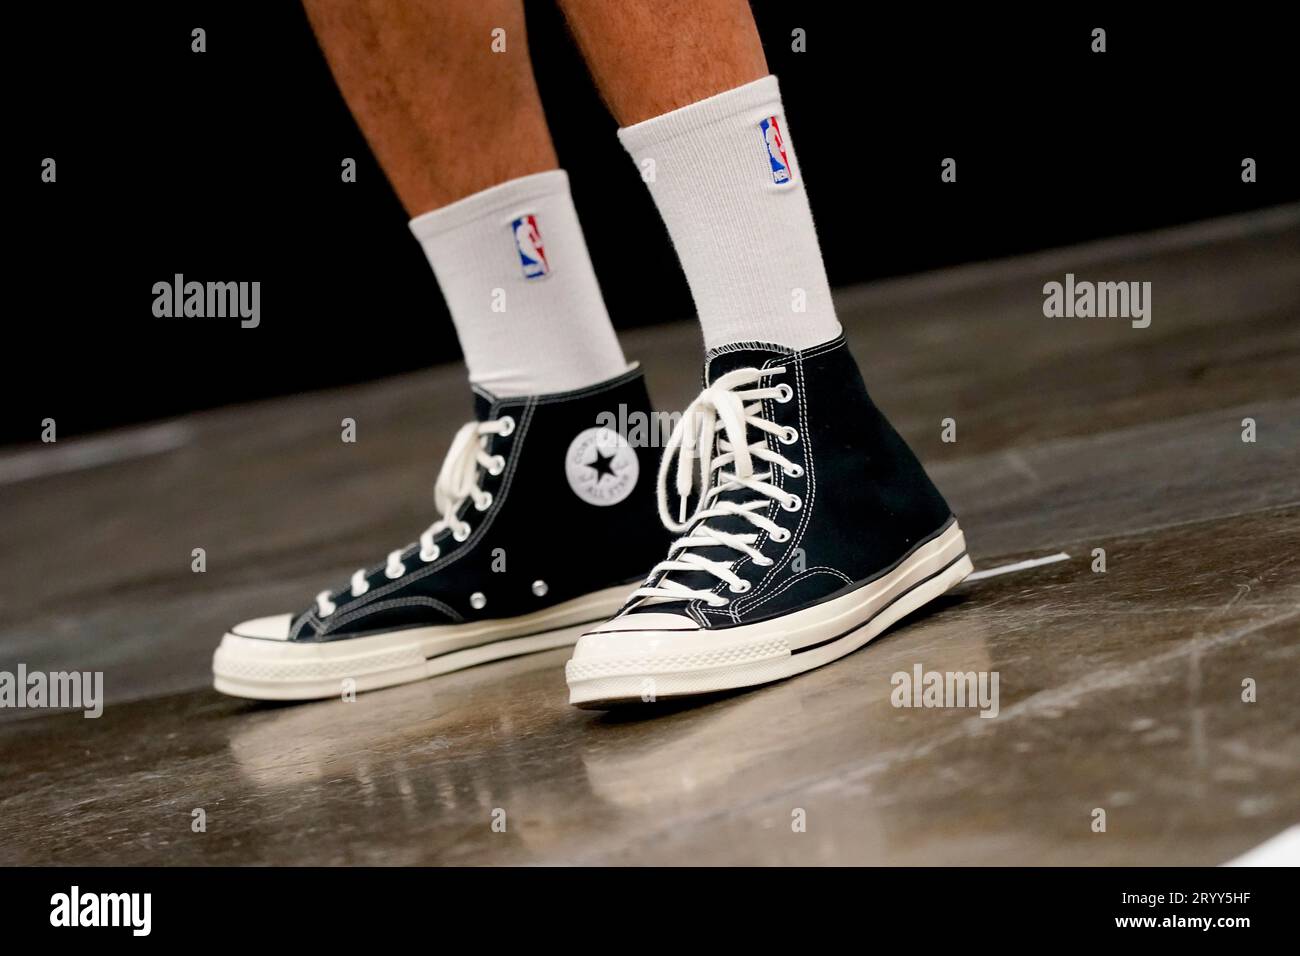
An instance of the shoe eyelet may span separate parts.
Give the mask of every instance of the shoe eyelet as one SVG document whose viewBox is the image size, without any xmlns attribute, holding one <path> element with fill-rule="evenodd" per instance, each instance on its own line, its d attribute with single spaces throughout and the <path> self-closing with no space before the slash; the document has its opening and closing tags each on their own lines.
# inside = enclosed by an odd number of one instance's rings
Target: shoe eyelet
<svg viewBox="0 0 1300 956">
<path fill-rule="evenodd" d="M 461 528 L 456 528 L 452 534 L 453 538 L 458 542 L 465 542 L 472 532 L 472 528 L 467 524 L 463 526 L 463 534 Z"/>
<path fill-rule="evenodd" d="M 390 579 L 396 579 L 400 577 L 405 573 L 406 569 L 404 564 L 399 563 L 395 565 L 389 565 L 385 567 L 384 572 L 385 576 Z"/>
<path fill-rule="evenodd" d="M 802 508 L 803 504 L 802 499 L 797 495 L 792 495 L 782 501 L 781 507 L 788 512 L 797 512 Z"/>
<path fill-rule="evenodd" d="M 547 594 L 549 589 L 547 583 L 543 580 L 540 579 L 533 582 L 531 586 L 532 593 L 538 597 L 543 597 Z"/>
<path fill-rule="evenodd" d="M 485 492 L 481 500 L 475 500 L 475 509 L 481 512 L 485 511 L 493 504 L 493 495 L 489 492 Z"/>
<path fill-rule="evenodd" d="M 431 550 L 427 551 L 422 548 L 419 554 L 420 559 L 425 563 L 429 563 L 437 559 L 440 555 L 440 548 L 436 545 L 434 545 Z"/>
<path fill-rule="evenodd" d="M 503 456 L 499 455 L 493 457 L 492 461 L 488 468 L 488 473 L 493 476 L 498 476 L 504 471 L 505 465 L 505 460 Z"/>
<path fill-rule="evenodd" d="M 791 532 L 785 529 L 780 529 L 779 533 L 772 533 L 769 539 L 777 543 L 783 543 L 789 541 L 791 537 Z"/>
<path fill-rule="evenodd" d="M 778 440 L 783 444 L 788 445 L 793 444 L 799 440 L 799 432 L 794 427 L 787 427 Z"/>
<path fill-rule="evenodd" d="M 470 603 L 473 608 L 477 610 L 480 610 L 484 608 L 486 604 L 486 596 L 481 592 L 474 592 L 470 597 Z"/>
<path fill-rule="evenodd" d="M 511 435 L 515 428 L 515 421 L 513 417 L 506 415 L 497 420 L 502 429 L 497 433 L 503 437 Z"/>
<path fill-rule="evenodd" d="M 784 473 L 789 477 L 798 479 L 803 477 L 804 473 L 804 470 L 802 466 L 797 464 L 793 464 L 784 469 Z"/>
<path fill-rule="evenodd" d="M 778 391 L 782 393 L 777 396 L 776 401 L 783 404 L 789 402 L 793 396 L 793 389 L 788 383 L 782 383 L 777 386 Z"/>
<path fill-rule="evenodd" d="M 729 592 L 737 594 L 742 594 L 748 592 L 751 588 L 752 584 L 748 581 L 742 580 L 739 586 L 729 585 Z"/>
</svg>

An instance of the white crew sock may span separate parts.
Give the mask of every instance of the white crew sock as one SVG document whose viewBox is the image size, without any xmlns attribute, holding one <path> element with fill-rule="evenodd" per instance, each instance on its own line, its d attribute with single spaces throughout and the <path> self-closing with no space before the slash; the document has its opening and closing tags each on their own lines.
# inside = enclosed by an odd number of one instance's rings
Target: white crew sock
<svg viewBox="0 0 1300 956">
<path fill-rule="evenodd" d="M 792 348 L 806 348 L 835 338 L 840 332 L 800 168 L 787 129 L 776 77 L 770 76 L 620 130 L 619 138 L 638 165 L 671 236 L 691 290 L 708 349 L 741 341 L 769 342 Z"/>
<path fill-rule="evenodd" d="M 536 395 L 581 388 L 619 375 L 629 368 L 609 319 L 571 197 L 567 173 L 557 170 L 522 177 L 482 191 L 411 220 L 410 228 L 424 248 L 449 308 L 473 383 L 500 397 Z"/>
</svg>

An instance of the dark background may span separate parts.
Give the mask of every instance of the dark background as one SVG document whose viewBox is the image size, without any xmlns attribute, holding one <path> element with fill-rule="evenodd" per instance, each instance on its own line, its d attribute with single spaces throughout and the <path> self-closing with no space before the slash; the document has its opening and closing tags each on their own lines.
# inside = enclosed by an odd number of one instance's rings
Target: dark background
<svg viewBox="0 0 1300 956">
<path fill-rule="evenodd" d="M 35 442 L 46 416 L 57 419 L 60 440 L 109 426 L 233 402 L 357 381 L 455 359 L 459 353 L 441 298 L 405 217 L 334 86 L 299 5 L 285 0 L 256 3 L 174 3 L 149 7 L 49 5 L 13 11 L 8 48 L 12 142 L 8 149 L 10 289 L 0 442 Z M 833 284 L 842 285 L 1174 224 L 1297 199 L 1291 28 L 1257 7 L 1209 16 L 1187 7 L 1137 11 L 1095 7 L 953 15 L 923 4 L 907 12 L 870 5 L 759 3 L 755 7 L 772 70 L 779 76 Z M 690 299 L 659 221 L 551 1 L 528 0 L 530 43 L 561 160 L 567 169 L 614 322 L 625 327 L 690 316 Z M 262 324 L 246 331 L 236 322 L 153 318 L 152 284 L 178 272 L 199 280 L 262 281 Z M 1258 160 L 1260 182 L 1248 186 L 1239 179 L 1242 156 Z M 941 184 L 938 163 L 948 155 L 958 160 L 958 183 Z M 58 161 L 58 184 L 40 183 L 40 162 L 47 155 Z M 340 182 L 340 160 L 358 159 L 359 183 Z M 1093 26 L 1107 28 L 1108 53 L 1089 52 Z M 190 53 L 190 29 L 207 29 L 208 53 Z M 807 30 L 807 53 L 790 52 L 790 30 Z"/>
</svg>

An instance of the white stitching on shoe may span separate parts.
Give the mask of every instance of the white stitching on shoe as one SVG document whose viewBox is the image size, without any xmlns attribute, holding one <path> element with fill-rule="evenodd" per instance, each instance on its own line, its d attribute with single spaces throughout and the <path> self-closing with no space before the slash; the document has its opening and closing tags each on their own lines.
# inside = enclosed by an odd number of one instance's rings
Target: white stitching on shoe
<svg viewBox="0 0 1300 956">
<path fill-rule="evenodd" d="M 792 576 L 758 600 L 747 605 L 744 611 L 749 612 L 777 596 L 793 585 L 817 574 L 827 574 L 832 575 L 848 585 L 855 583 L 846 575 L 836 569 L 824 566 L 819 566 L 814 568 L 809 568 Z"/>
<path fill-rule="evenodd" d="M 396 598 L 371 604 L 361 608 L 352 609 L 335 619 L 330 619 L 331 630 L 336 630 L 343 625 L 379 612 L 405 606 L 429 606 L 446 613 L 451 619 L 449 623 L 462 623 L 463 617 L 451 607 L 433 598 L 422 596 L 410 596 L 402 598 Z M 331 631 L 323 631 L 320 633 L 328 633 Z"/>
<path fill-rule="evenodd" d="M 799 520 L 781 556 L 774 565 L 768 568 L 751 593 L 739 601 L 733 611 L 739 621 L 739 615 L 762 601 L 767 593 L 765 587 L 771 586 L 782 569 L 786 567 L 796 548 L 800 545 L 811 519 L 815 505 L 817 485 L 810 426 L 808 418 L 803 360 L 801 356 L 794 364 L 801 436 L 804 442 L 801 449 L 806 466 L 807 488 L 804 504 Z M 838 338 L 836 342 L 817 347 L 818 354 L 836 347 L 842 343 Z"/>
</svg>

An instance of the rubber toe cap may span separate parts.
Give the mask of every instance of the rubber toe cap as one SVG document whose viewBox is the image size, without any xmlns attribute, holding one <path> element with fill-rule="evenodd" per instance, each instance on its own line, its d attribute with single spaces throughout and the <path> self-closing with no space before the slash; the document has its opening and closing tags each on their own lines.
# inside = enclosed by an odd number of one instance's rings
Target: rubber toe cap
<svg viewBox="0 0 1300 956">
<path fill-rule="evenodd" d="M 231 629 L 231 633 L 237 636 L 256 639 L 281 641 L 288 640 L 293 617 L 291 613 L 286 613 L 251 620 L 240 623 Z"/>
</svg>

